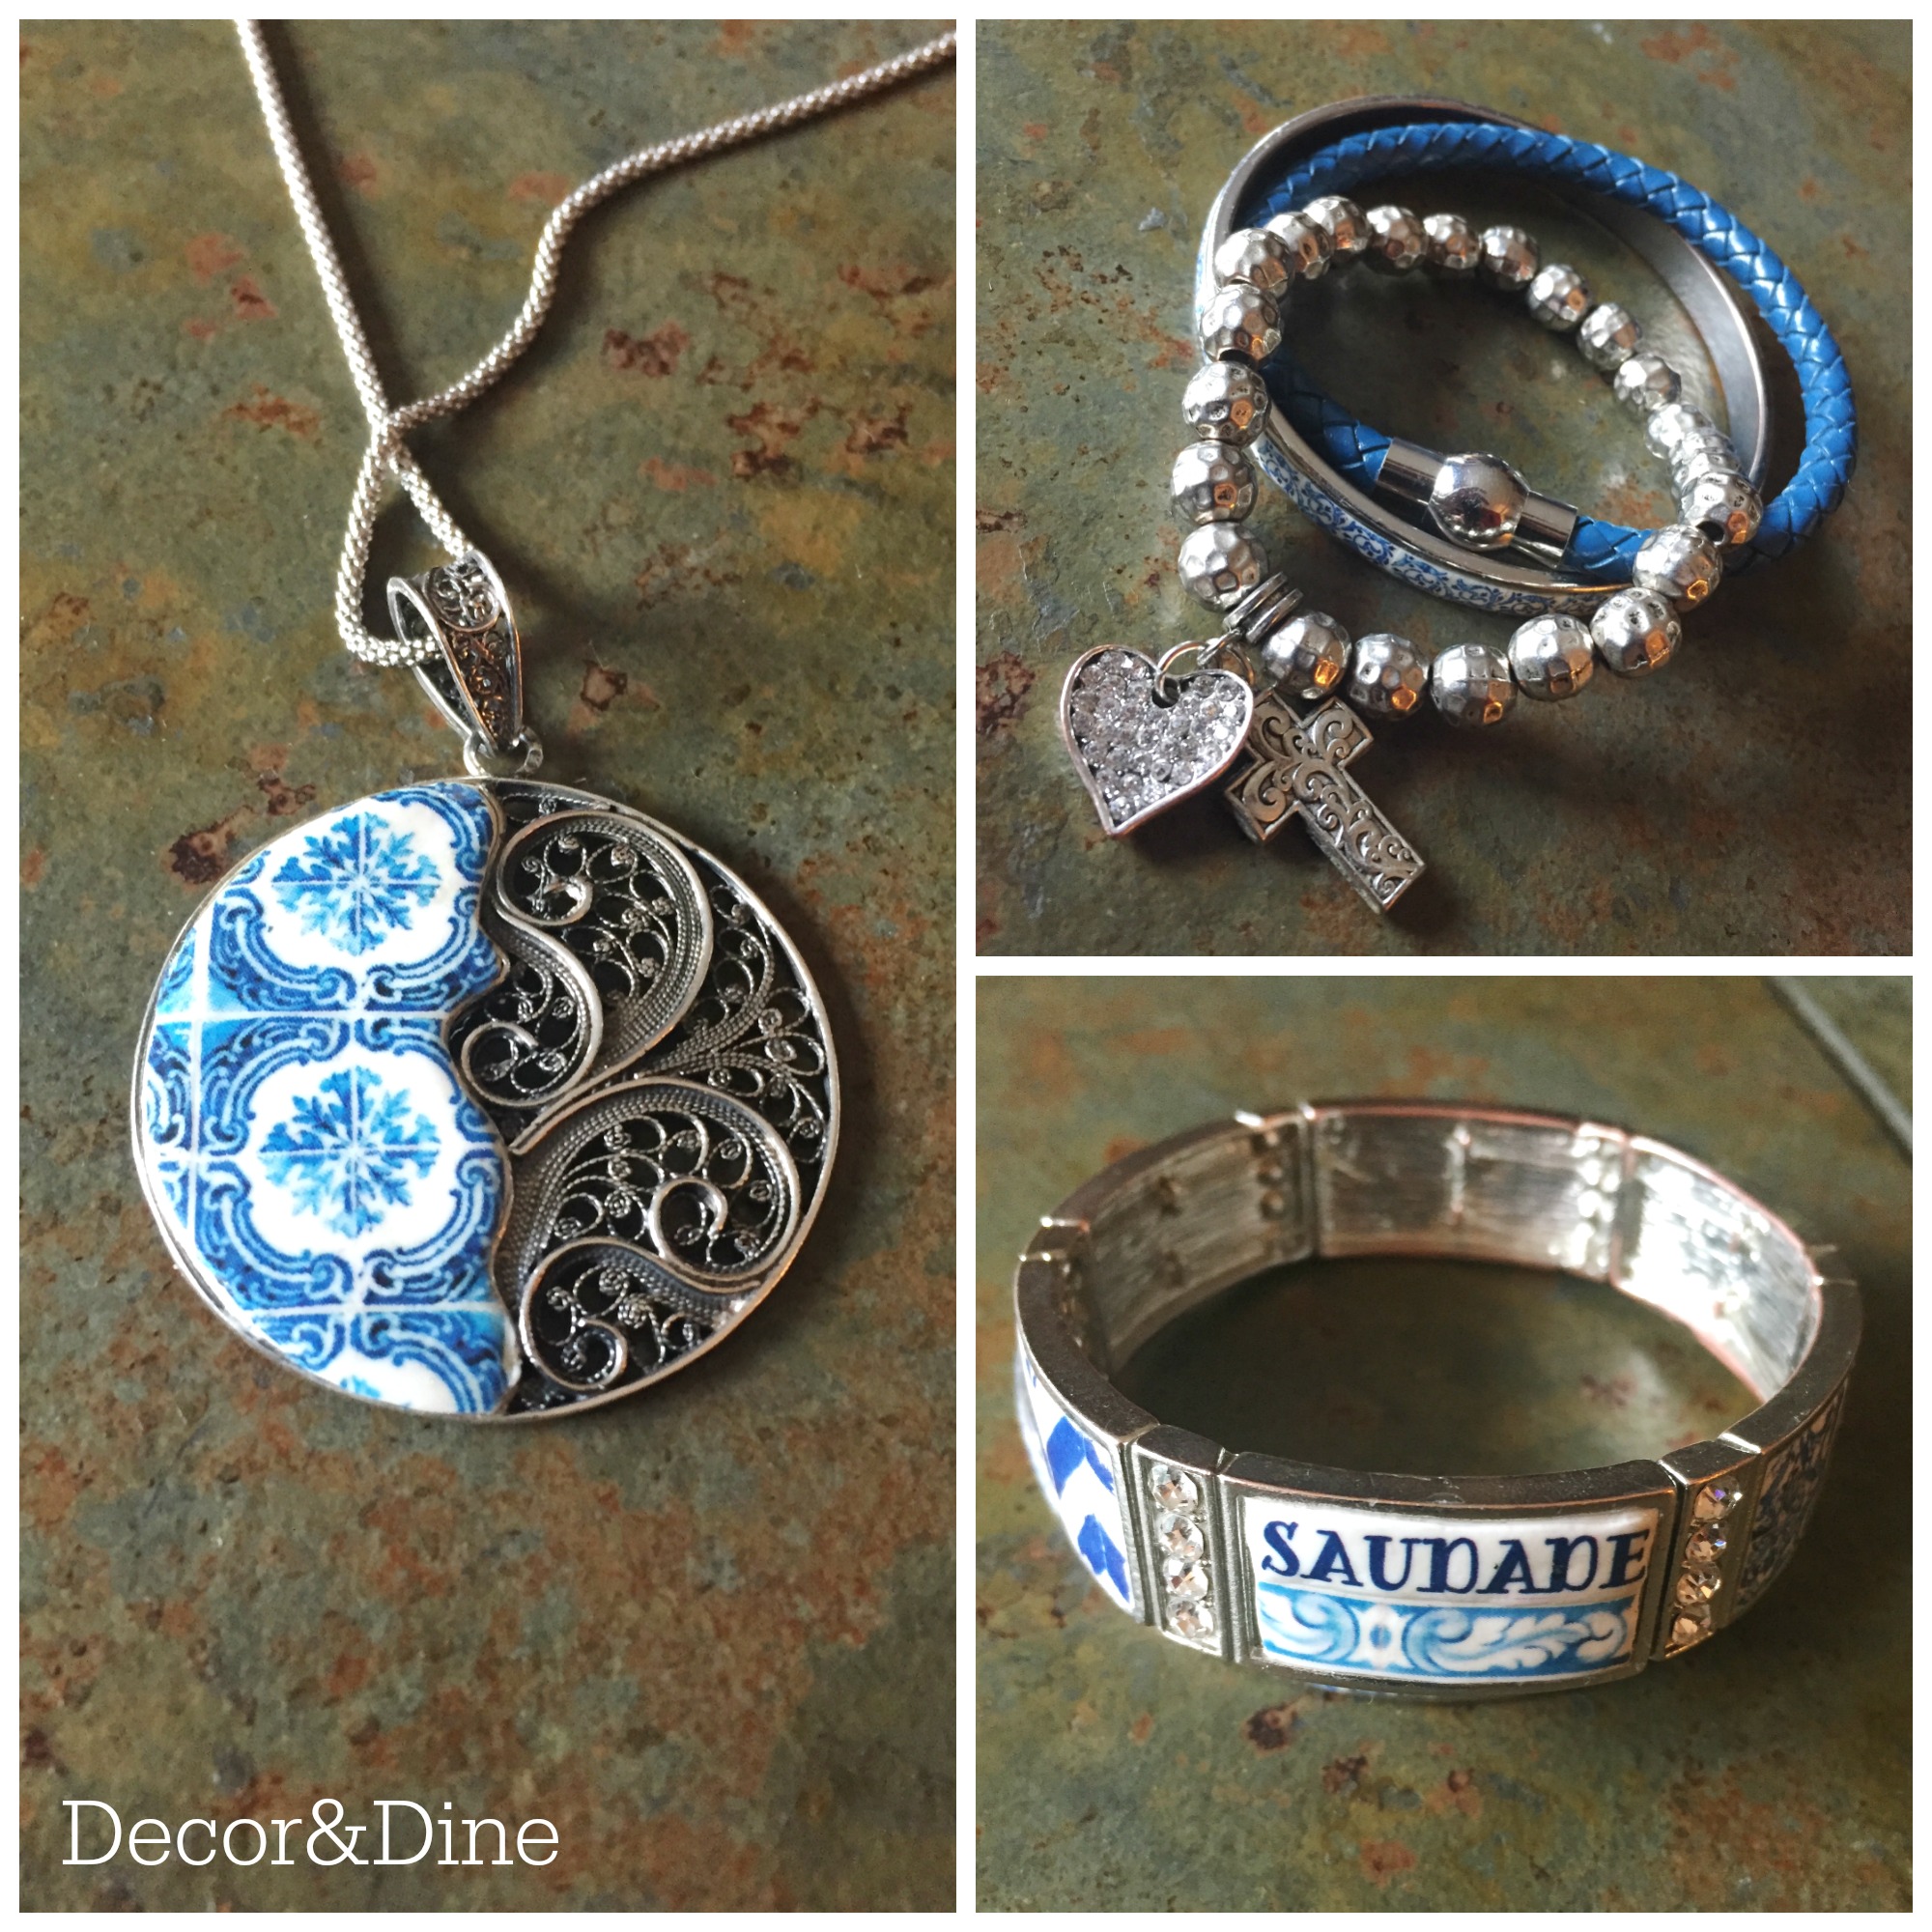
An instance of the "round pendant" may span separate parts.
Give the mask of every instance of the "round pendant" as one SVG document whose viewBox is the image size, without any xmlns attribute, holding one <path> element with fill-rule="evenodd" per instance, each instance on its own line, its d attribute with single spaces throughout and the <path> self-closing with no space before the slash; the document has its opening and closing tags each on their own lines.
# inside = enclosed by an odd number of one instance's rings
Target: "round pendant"
<svg viewBox="0 0 1932 1932">
<path fill-rule="evenodd" d="M 155 992 L 137 1059 L 133 1136 L 144 1191 L 179 1268 L 226 1321 L 283 1364 L 355 1396 L 400 1408 L 495 1420 L 547 1415 L 625 1396 L 696 1358 L 758 1306 L 797 1253 L 820 1201 L 838 1137 L 838 1078 L 825 1009 L 802 959 L 766 909 L 729 869 L 664 826 L 602 798 L 531 781 L 477 779 L 425 782 L 366 798 L 281 834 L 215 887 L 175 945 Z"/>
</svg>

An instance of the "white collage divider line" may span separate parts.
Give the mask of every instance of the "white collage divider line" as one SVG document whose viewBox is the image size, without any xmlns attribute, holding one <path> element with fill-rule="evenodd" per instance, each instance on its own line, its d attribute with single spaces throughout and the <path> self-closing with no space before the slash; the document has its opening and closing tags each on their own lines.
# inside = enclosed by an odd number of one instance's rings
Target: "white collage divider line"
<svg viewBox="0 0 1932 1932">
<path fill-rule="evenodd" d="M 1719 958 L 1641 955 L 1456 955 L 1428 956 L 1216 954 L 986 955 L 973 961 L 978 978 L 1038 977 L 1204 977 L 1496 978 L 1522 977 L 1621 978 L 1668 977 L 1753 980 L 1913 977 L 1910 962 L 1885 958 L 1739 955 Z"/>
<path fill-rule="evenodd" d="M 962 19 L 956 64 L 955 418 L 955 1910 L 972 1914 L 976 1895 L 977 1754 L 975 1640 L 976 1626 L 977 1350 L 975 1229 L 976 1171 L 976 894 L 974 693 L 977 658 L 974 602 L 977 555 L 975 518 L 977 426 L 977 276 L 976 270 L 977 47 L 974 19 Z"/>
</svg>

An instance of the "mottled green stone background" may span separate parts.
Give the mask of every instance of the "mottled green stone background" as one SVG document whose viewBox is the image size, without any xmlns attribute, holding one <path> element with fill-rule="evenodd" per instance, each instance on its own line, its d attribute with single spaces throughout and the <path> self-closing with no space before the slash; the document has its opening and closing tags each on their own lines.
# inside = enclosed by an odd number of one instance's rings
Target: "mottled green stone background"
<svg viewBox="0 0 1932 1932">
<path fill-rule="evenodd" d="M 49 1907 L 944 1907 L 952 1900 L 952 1119 L 954 90 L 950 75 L 623 195 L 579 231 L 544 337 L 495 397 L 415 446 L 517 598 L 549 771 L 668 818 L 735 866 L 784 918 L 830 999 L 850 1110 L 825 1213 L 779 1294 L 730 1344 L 649 1396 L 570 1423 L 496 1433 L 407 1421 L 308 1388 L 232 1341 L 172 1273 L 134 1185 L 124 1121 L 136 1030 L 155 972 L 209 880 L 292 818 L 455 764 L 455 744 L 408 676 L 357 668 L 333 634 L 331 579 L 364 426 L 230 31 L 223 24 L 30 23 L 23 45 L 24 1179 L 24 1903 Z M 515 314 L 541 222 L 568 187 L 632 148 L 812 87 L 926 39 L 921 25 L 628 23 L 302 24 L 274 43 L 393 396 L 413 396 L 468 368 Z M 165 1818 L 297 1815 L 323 1795 L 555 1822 L 563 1851 L 547 1870 L 138 1868 L 63 1869 L 64 1797 Z M 377 571 L 433 560 L 401 511 L 388 521 Z"/>
<path fill-rule="evenodd" d="M 1910 1179 L 1907 1162 L 1773 992 L 1746 979 L 1264 980 L 981 980 L 979 988 L 978 1895 L 986 1909 L 1398 1910 L 1900 1910 L 1910 1906 Z M 1036 1219 L 1105 1162 L 1219 1113 L 1346 1094 L 1455 1097 L 1584 1114 L 1641 1128 L 1712 1161 L 1766 1201 L 1861 1287 L 1866 1329 L 1844 1423 L 1815 1519 L 1790 1568 L 1745 1619 L 1691 1655 L 1602 1689 L 1487 1704 L 1424 1706 L 1341 1695 L 1188 1653 L 1118 1612 L 1090 1577 L 1034 1487 L 1012 1414 L 1011 1264 Z M 1293 1268 L 1233 1293 L 1136 1355 L 1122 1375 L 1138 1401 L 1236 1446 L 1362 1458 L 1356 1467 L 1519 1469 L 1607 1462 L 1711 1435 L 1751 1404 L 1671 1322 L 1605 1290 L 1523 1270 L 1379 1262 Z M 1805 982 L 1909 1106 L 1910 988 L 1906 980 Z"/>
<path fill-rule="evenodd" d="M 1778 23 L 1213 21 L 993 24 L 979 37 L 978 944 L 996 953 L 1904 953 L 1909 944 L 1911 144 L 1909 25 L 1836 20 Z M 1390 919 L 1370 917 L 1296 827 L 1257 851 L 1214 798 L 1195 799 L 1126 841 L 1106 841 L 1060 744 L 1054 711 L 1067 664 L 1084 648 L 1115 641 L 1151 652 L 1208 633 L 1208 612 L 1179 589 L 1166 477 L 1183 437 L 1179 399 L 1192 366 L 1190 295 L 1197 240 L 1213 193 L 1253 140 L 1296 113 L 1348 96 L 1422 93 L 1463 99 L 1680 170 L 1765 237 L 1805 283 L 1845 351 L 1861 410 L 1861 466 L 1842 508 L 1803 550 L 1723 585 L 1663 674 L 1630 684 L 1603 676 L 1574 703 L 1525 706 L 1492 733 L 1455 734 L 1432 713 L 1380 727 L 1355 773 L 1431 867 Z M 1487 292 L 1350 274 L 1298 290 L 1289 325 L 1306 366 L 1368 421 L 1440 448 L 1496 448 L 1544 489 L 1620 521 L 1653 525 L 1671 516 L 1666 476 L 1596 371 Z M 1354 635 L 1392 629 L 1426 647 L 1507 639 L 1511 624 L 1405 587 L 1309 525 L 1267 485 L 1255 523 L 1277 567 Z M 1441 206 L 1514 214 L 1634 308 L 1673 354 L 1690 348 L 1665 289 L 1635 257 L 1519 182 L 1498 193 L 1439 175 L 1395 194 L 1424 213 Z"/>
</svg>

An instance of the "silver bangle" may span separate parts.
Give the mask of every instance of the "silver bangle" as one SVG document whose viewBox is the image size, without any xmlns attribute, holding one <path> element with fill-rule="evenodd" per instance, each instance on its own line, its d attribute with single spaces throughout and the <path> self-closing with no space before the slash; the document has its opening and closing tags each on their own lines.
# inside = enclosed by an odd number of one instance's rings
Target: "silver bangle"
<svg viewBox="0 0 1932 1932">
<path fill-rule="evenodd" d="M 1257 465 L 1305 515 L 1392 574 L 1436 596 L 1507 615 L 1570 614 L 1585 617 L 1622 586 L 1558 576 L 1535 563 L 1513 561 L 1506 552 L 1479 554 L 1405 520 L 1387 503 L 1340 477 L 1277 407 L 1253 450 Z M 1681 237 L 1636 211 L 1551 186 L 1551 191 L 1639 253 L 1670 287 L 1702 337 L 1713 363 L 1742 469 L 1753 486 L 1762 486 L 1769 455 L 1772 421 L 1766 369 L 1745 300 L 1716 266 Z M 1234 169 L 1209 209 L 1197 268 L 1195 312 L 1201 316 L 1217 290 L 1213 257 L 1237 225 L 1239 211 L 1258 173 L 1278 171 L 1292 156 L 1348 135 L 1418 116 L 1524 126 L 1515 118 L 1459 101 L 1421 98 L 1378 97 L 1332 104 L 1293 118 L 1264 136 Z"/>
<path fill-rule="evenodd" d="M 1350 1690 L 1438 1699 L 1483 1698 L 1596 1685 L 1695 1647 L 1750 1606 L 1794 1552 L 1820 1489 L 1861 1324 L 1856 1289 L 1822 1277 L 1802 1239 L 1764 1208 L 1706 1166 L 1661 1143 L 1584 1121 L 1424 1102 L 1342 1102 L 1211 1122 L 1113 1164 L 1047 1215 L 1020 1261 L 1015 1281 L 1018 1414 L 1037 1480 L 1099 1587 L 1116 1605 L 1187 1648 Z M 1759 1397 L 1760 1406 L 1716 1437 L 1650 1460 L 1555 1474 L 1469 1478 L 1362 1473 L 1235 1451 L 1160 1422 L 1118 1391 L 1108 1374 L 1166 1323 L 1239 1280 L 1299 1259 L 1379 1254 L 1455 1257 L 1558 1269 L 1611 1286 L 1679 1321 Z"/>
</svg>

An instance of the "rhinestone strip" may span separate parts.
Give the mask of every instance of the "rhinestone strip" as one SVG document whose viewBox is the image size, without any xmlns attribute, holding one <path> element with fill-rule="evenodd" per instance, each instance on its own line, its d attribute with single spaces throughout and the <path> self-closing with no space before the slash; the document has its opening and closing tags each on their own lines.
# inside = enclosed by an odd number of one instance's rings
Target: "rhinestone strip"
<svg viewBox="0 0 1932 1932">
<path fill-rule="evenodd" d="M 1690 1494 L 1663 1614 L 1665 1621 L 1664 1655 L 1669 1656 L 1701 1642 L 1715 1631 L 1714 1605 L 1725 1586 L 1722 1566 L 1723 1553 L 1735 1544 L 1743 1526 L 1738 1511 L 1744 1495 L 1743 1470 L 1700 1483 Z"/>
<path fill-rule="evenodd" d="M 1211 1555 L 1207 1518 L 1211 1503 L 1202 1477 L 1158 1461 L 1147 1466 L 1147 1493 L 1151 1545 L 1155 1560 L 1160 1621 L 1165 1630 L 1196 1645 L 1218 1649 L 1221 1609 Z"/>
</svg>

